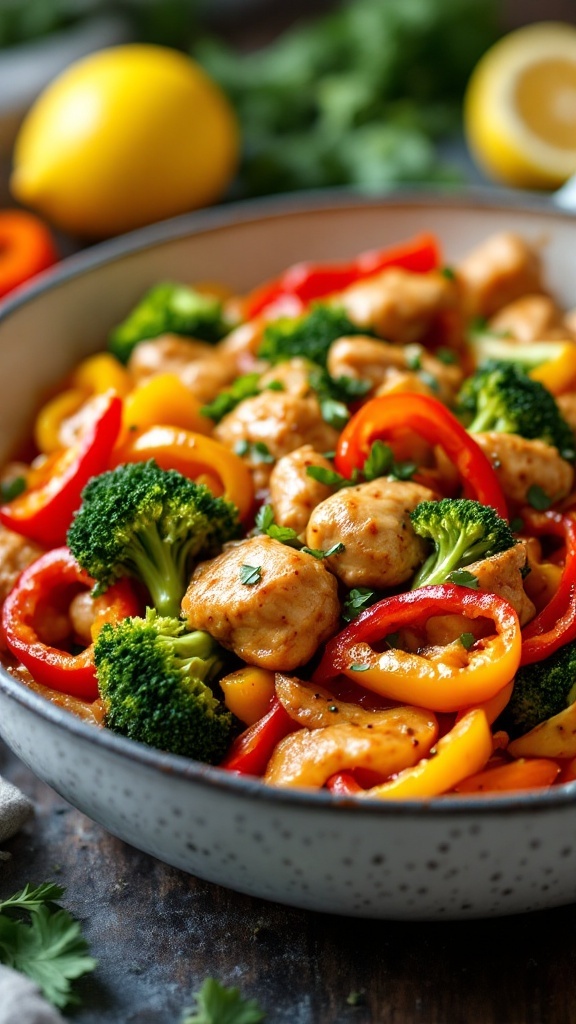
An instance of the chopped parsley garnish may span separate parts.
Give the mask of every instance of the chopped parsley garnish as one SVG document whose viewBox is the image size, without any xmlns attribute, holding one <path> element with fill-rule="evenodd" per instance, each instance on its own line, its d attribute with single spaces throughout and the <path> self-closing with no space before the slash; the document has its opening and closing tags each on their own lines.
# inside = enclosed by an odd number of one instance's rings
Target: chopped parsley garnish
<svg viewBox="0 0 576 1024">
<path fill-rule="evenodd" d="M 0 497 L 3 502 L 8 502 L 12 501 L 23 493 L 26 489 L 26 478 L 23 476 L 18 476 L 9 480 L 0 482 Z"/>
<path fill-rule="evenodd" d="M 460 641 L 462 645 L 467 651 L 471 648 L 475 641 L 474 633 L 469 632 L 465 632 L 460 635 Z"/>
<path fill-rule="evenodd" d="M 246 399 L 258 395 L 261 391 L 259 384 L 260 372 L 251 372 L 238 377 L 229 388 L 222 390 L 214 400 L 201 408 L 201 413 L 217 423 L 241 402 Z"/>
<path fill-rule="evenodd" d="M 319 560 L 341 553 L 346 549 L 342 543 L 336 543 L 328 549 L 312 549 L 303 544 L 299 539 L 296 530 L 278 525 L 275 521 L 272 506 L 268 504 L 261 507 L 258 512 L 255 521 L 256 532 L 266 535 L 280 542 L 310 555 Z"/>
<path fill-rule="evenodd" d="M 543 489 L 537 484 L 533 484 L 528 489 L 526 496 L 529 504 L 535 509 L 540 511 L 544 511 L 549 509 L 553 503 L 553 499 L 549 497 Z"/>
<path fill-rule="evenodd" d="M 447 582 L 448 582 L 472 589 L 479 589 L 479 579 L 473 574 L 464 569 L 456 569 L 446 577 Z"/>
<path fill-rule="evenodd" d="M 370 588 L 364 587 L 358 587 L 350 590 L 343 603 L 342 612 L 342 617 L 345 622 L 349 622 L 356 618 L 359 614 L 378 600 L 378 595 L 376 591 Z"/>
<path fill-rule="evenodd" d="M 259 582 L 261 578 L 262 570 L 262 566 L 253 566 L 245 564 L 240 567 L 240 582 L 245 585 L 252 586 Z"/>
</svg>

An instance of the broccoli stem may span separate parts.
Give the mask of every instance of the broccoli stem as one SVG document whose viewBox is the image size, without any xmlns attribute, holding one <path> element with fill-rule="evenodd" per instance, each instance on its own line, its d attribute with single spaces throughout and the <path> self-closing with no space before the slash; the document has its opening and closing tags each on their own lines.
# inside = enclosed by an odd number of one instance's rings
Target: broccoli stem
<svg viewBox="0 0 576 1024">
<path fill-rule="evenodd" d="M 448 575 L 456 568 L 462 568 L 481 558 L 486 548 L 482 538 L 475 543 L 464 531 L 455 542 L 453 536 L 446 534 L 439 541 L 438 551 L 433 553 L 423 565 L 414 578 L 412 589 L 416 589 L 423 585 L 437 585 L 445 582 Z"/>
<path fill-rule="evenodd" d="M 181 602 L 185 592 L 187 583 L 180 566 L 175 562 L 172 544 L 168 539 L 163 541 L 154 525 L 143 531 L 139 532 L 130 545 L 132 560 L 136 569 L 136 575 L 141 577 L 149 591 L 155 608 L 160 616 L 179 618 L 181 611 Z"/>
</svg>

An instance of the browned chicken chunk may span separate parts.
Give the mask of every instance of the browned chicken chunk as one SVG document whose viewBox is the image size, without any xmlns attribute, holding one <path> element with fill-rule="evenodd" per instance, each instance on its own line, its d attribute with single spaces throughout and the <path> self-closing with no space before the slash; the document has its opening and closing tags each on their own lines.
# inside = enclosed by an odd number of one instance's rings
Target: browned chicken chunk
<svg viewBox="0 0 576 1024">
<path fill-rule="evenodd" d="M 345 550 L 326 559 L 326 565 L 349 587 L 363 586 L 381 588 L 393 587 L 408 580 L 425 559 L 427 547 L 425 542 L 414 533 L 409 515 L 419 502 L 435 498 L 432 491 L 418 484 L 382 478 L 340 490 L 317 506 L 310 517 L 306 533 L 308 547 L 326 550 L 339 543 L 343 544 Z"/>
<path fill-rule="evenodd" d="M 474 439 L 486 454 L 495 471 L 506 497 L 516 503 L 527 503 L 529 490 L 534 485 L 542 489 L 552 502 L 560 500 L 571 491 L 574 479 L 574 470 L 570 463 L 561 457 L 557 449 L 539 440 L 528 440 L 518 435 L 495 432 L 473 434 Z"/>
<path fill-rule="evenodd" d="M 428 332 L 440 313 L 456 307 L 457 291 L 454 282 L 438 272 L 419 274 L 396 268 L 390 268 L 367 280 L 352 285 L 339 294 L 335 302 L 344 308 L 352 321 L 362 327 L 370 328 L 383 338 L 397 344 L 408 344 L 420 341 Z"/>
<path fill-rule="evenodd" d="M 220 643 L 250 664 L 274 670 L 287 671 L 307 663 L 320 644 L 338 630 L 340 608 L 335 577 L 327 570 L 322 561 L 265 536 L 258 536 L 230 546 L 213 560 L 200 564 L 194 572 L 182 604 L 190 628 L 206 630 Z M 243 583 L 243 565 L 256 569 L 257 581 L 251 584 Z"/>
</svg>

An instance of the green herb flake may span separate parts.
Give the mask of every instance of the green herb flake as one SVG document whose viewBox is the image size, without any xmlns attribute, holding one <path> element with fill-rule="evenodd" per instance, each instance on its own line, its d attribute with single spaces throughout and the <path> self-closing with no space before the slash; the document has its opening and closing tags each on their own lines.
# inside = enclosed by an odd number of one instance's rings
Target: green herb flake
<svg viewBox="0 0 576 1024">
<path fill-rule="evenodd" d="M 0 482 L 0 497 L 3 502 L 10 502 L 22 494 L 26 489 L 26 478 L 23 476 L 18 476 L 8 480 Z"/>
<path fill-rule="evenodd" d="M 444 266 L 441 270 L 442 276 L 449 280 L 455 280 L 456 274 L 453 268 L 449 266 Z"/>
<path fill-rule="evenodd" d="M 245 564 L 241 566 L 239 575 L 241 583 L 248 586 L 252 586 L 259 582 L 261 578 L 262 570 L 262 566 L 253 566 Z"/>
<path fill-rule="evenodd" d="M 320 560 L 345 552 L 345 546 L 342 542 L 337 542 L 328 549 L 313 549 L 306 546 L 302 547 L 303 552 L 311 555 L 317 559 Z"/>
<path fill-rule="evenodd" d="M 473 574 L 464 569 L 456 569 L 447 576 L 447 581 L 457 585 L 469 588 L 475 590 L 479 588 L 479 579 Z"/>
<path fill-rule="evenodd" d="M 523 519 L 519 516 L 510 519 L 510 528 L 513 533 L 520 533 L 524 527 L 524 523 Z"/>
<path fill-rule="evenodd" d="M 370 669 L 370 665 L 361 663 L 353 663 L 349 665 L 349 670 L 355 672 L 360 672 L 358 673 L 364 672 Z"/>
<path fill-rule="evenodd" d="M 460 641 L 463 647 L 467 650 L 471 648 L 475 641 L 474 634 L 469 632 L 465 632 L 460 635 Z"/>
<path fill-rule="evenodd" d="M 325 467 L 312 465 L 306 467 L 306 475 L 319 482 L 327 486 L 340 488 L 351 485 L 351 481 L 347 479 L 332 469 Z"/>
<path fill-rule="evenodd" d="M 372 589 L 364 587 L 352 588 L 343 603 L 342 612 L 342 617 L 346 622 L 350 622 L 360 614 L 363 610 L 371 605 L 377 597 L 376 592 Z"/>
<path fill-rule="evenodd" d="M 553 501 L 538 484 L 533 484 L 528 489 L 526 496 L 529 504 L 535 509 L 539 511 L 544 511 L 550 508 L 553 503 Z"/>
<path fill-rule="evenodd" d="M 405 346 L 404 351 L 406 362 L 406 366 L 409 370 L 416 371 L 420 370 L 422 367 L 422 361 L 423 349 L 421 345 L 417 344 L 410 344 Z"/>
<path fill-rule="evenodd" d="M 446 347 L 440 347 L 435 351 L 434 355 L 439 361 L 445 365 L 453 365 L 457 364 L 458 360 L 456 353 L 452 350 Z"/>
</svg>

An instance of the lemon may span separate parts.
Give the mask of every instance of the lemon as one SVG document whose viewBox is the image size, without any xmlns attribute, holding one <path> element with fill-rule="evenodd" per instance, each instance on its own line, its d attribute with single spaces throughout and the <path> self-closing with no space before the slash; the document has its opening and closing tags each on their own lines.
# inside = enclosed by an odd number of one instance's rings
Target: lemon
<svg viewBox="0 0 576 1024">
<path fill-rule="evenodd" d="M 235 173 L 239 149 L 239 131 L 235 115 L 222 91 L 191 58 L 166 47 L 143 44 L 130 44 L 102 50 L 76 62 L 50 83 L 27 113 L 16 140 L 10 188 L 16 200 L 41 212 L 53 225 L 76 236 L 95 239 L 110 236 L 214 202 L 222 196 Z"/>
<path fill-rule="evenodd" d="M 467 87 L 464 104 L 465 131 L 470 149 L 478 163 L 490 177 L 504 184 L 527 188 L 556 188 L 576 171 L 576 27 L 558 22 L 541 22 L 521 28 L 505 36 L 484 54 L 474 70 Z"/>
</svg>

